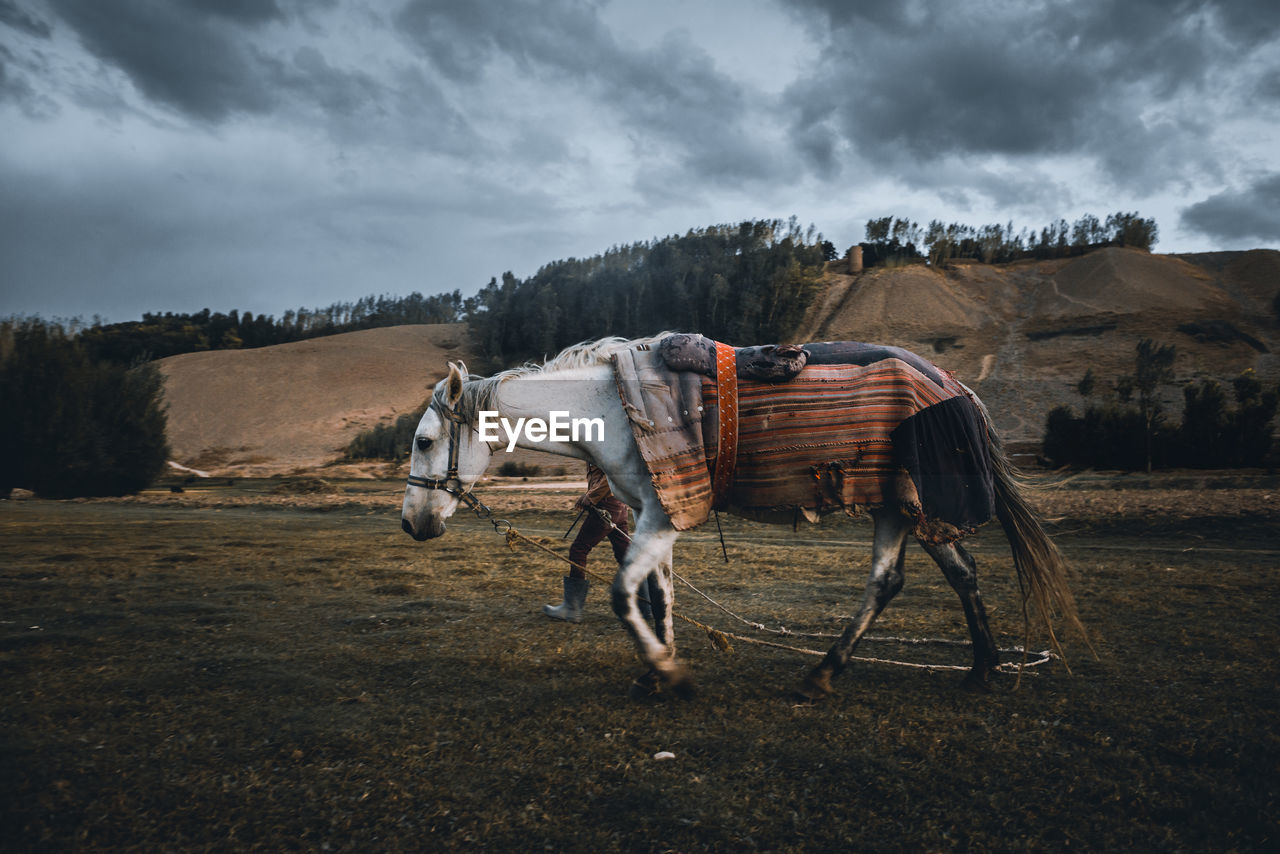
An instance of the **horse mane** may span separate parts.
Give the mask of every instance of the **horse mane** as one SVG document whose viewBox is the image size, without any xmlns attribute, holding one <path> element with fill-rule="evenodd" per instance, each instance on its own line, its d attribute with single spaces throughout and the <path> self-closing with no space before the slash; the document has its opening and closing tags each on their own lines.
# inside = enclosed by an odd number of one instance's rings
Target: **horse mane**
<svg viewBox="0 0 1280 854">
<path fill-rule="evenodd" d="M 650 346 L 673 333 L 661 332 L 656 335 L 632 339 L 614 336 L 581 342 L 567 347 L 554 356 L 540 363 L 528 362 L 520 366 L 502 371 L 488 377 L 468 373 L 465 363 L 458 363 L 465 380 L 461 397 L 456 410 L 470 423 L 477 411 L 496 409 L 497 387 L 510 380 L 534 376 L 545 376 L 564 371 L 609 364 L 617 352 L 635 347 Z M 441 383 L 433 391 L 431 404 L 444 409 L 448 408 L 445 385 Z"/>
</svg>

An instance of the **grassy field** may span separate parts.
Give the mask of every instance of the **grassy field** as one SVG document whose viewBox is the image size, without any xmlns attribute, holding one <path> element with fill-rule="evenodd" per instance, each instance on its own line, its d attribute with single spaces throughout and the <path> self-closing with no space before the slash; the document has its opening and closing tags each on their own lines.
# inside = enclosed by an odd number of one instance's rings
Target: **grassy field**
<svg viewBox="0 0 1280 854">
<path fill-rule="evenodd" d="M 597 584 L 581 626 L 551 623 L 539 607 L 558 598 L 563 566 L 526 545 L 512 551 L 487 523 L 460 518 L 441 541 L 418 545 L 399 531 L 397 486 L 373 483 L 327 499 L 288 503 L 232 485 L 211 500 L 0 502 L 0 848 L 7 851 L 114 850 L 886 851 L 1009 850 L 1275 851 L 1280 844 L 1280 666 L 1280 541 L 1274 509 L 1227 509 L 1228 490 L 1204 491 L 1202 509 L 1152 510 L 1154 495 L 1121 497 L 1105 482 L 1082 491 L 1055 529 L 1076 570 L 1075 591 L 1099 657 L 1069 638 L 1069 660 L 999 679 L 991 696 L 962 693 L 959 674 L 857 662 L 837 681 L 837 695 L 819 706 L 796 706 L 788 696 L 814 658 L 741 643 L 725 654 L 687 624 L 676 628 L 701 690 L 695 701 L 630 701 L 626 688 L 641 669 Z M 712 525 L 677 544 L 677 569 L 748 618 L 801 631 L 833 632 L 856 606 L 869 555 L 868 524 L 830 524 L 797 532 L 724 519 L 731 563 L 724 564 Z M 922 550 L 910 548 L 906 588 L 875 627 L 876 635 L 965 639 L 960 604 Z M 999 644 L 1021 643 L 1021 614 L 1003 537 L 990 528 L 972 542 Z M 529 507 L 510 514 L 515 527 L 559 547 L 572 513 Z M 963 665 L 966 649 L 865 643 L 861 655 Z M 680 589 L 677 610 L 723 629 L 734 628 L 722 614 Z"/>
</svg>

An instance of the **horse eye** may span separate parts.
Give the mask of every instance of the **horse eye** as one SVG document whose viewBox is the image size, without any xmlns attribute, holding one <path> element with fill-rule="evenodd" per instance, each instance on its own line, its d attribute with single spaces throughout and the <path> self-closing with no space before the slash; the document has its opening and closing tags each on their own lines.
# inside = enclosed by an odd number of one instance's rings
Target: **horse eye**
<svg viewBox="0 0 1280 854">
<path fill-rule="evenodd" d="M 416 446 L 418 450 L 424 452 L 430 449 L 432 442 L 430 438 L 423 436 L 416 437 Z"/>
</svg>

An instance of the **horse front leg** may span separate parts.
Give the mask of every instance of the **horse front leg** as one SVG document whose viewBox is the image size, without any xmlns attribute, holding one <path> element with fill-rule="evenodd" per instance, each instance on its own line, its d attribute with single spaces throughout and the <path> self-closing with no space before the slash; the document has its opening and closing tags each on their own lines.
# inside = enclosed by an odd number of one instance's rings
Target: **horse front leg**
<svg viewBox="0 0 1280 854">
<path fill-rule="evenodd" d="M 934 545 L 921 541 L 922 545 L 938 565 L 961 600 L 973 646 L 973 668 L 962 683 L 965 688 L 985 692 L 990 690 L 988 678 L 998 663 L 998 656 L 983 602 L 978 589 L 976 563 L 971 555 L 957 543 L 941 545 Z"/>
<path fill-rule="evenodd" d="M 635 643 L 639 655 L 650 671 L 637 680 L 632 690 L 633 696 L 648 696 L 667 687 L 683 698 L 692 695 L 692 683 L 687 668 L 676 658 L 672 619 L 673 593 L 670 581 L 672 547 L 678 534 L 674 529 L 642 530 L 639 523 L 624 562 L 619 569 L 611 589 L 613 610 Z M 638 606 L 638 591 L 651 575 L 658 578 L 662 594 L 657 602 L 651 601 L 655 624 L 659 629 L 661 636 L 643 619 Z"/>
<path fill-rule="evenodd" d="M 810 672 L 797 693 L 802 700 L 816 702 L 831 693 L 831 680 L 845 668 L 857 644 L 890 600 L 901 590 L 904 580 L 903 568 L 908 521 L 899 513 L 887 510 L 874 512 L 873 558 L 862 606 L 855 618 L 828 652 L 821 663 Z"/>
</svg>

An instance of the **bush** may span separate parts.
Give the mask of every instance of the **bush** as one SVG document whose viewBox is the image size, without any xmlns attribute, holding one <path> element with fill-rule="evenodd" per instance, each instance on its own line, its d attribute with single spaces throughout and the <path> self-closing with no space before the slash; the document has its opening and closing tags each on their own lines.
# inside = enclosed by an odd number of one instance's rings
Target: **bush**
<svg viewBox="0 0 1280 854">
<path fill-rule="evenodd" d="M 526 477 L 535 476 L 540 473 L 541 469 L 539 465 L 535 464 L 529 464 L 512 461 L 506 461 L 501 464 L 496 471 L 499 476 L 510 477 Z"/>
<path fill-rule="evenodd" d="M 373 429 L 361 432 L 349 443 L 344 452 L 345 459 L 350 460 L 375 459 L 397 461 L 409 457 L 416 429 L 427 407 L 424 405 L 414 412 L 399 416 L 392 425 L 377 425 Z"/>
<path fill-rule="evenodd" d="M 1265 391 L 1251 369 L 1233 380 L 1235 407 L 1230 406 L 1225 388 L 1213 379 L 1184 386 L 1184 409 L 1180 425 L 1174 427 L 1156 417 L 1151 438 L 1151 461 L 1154 467 L 1179 466 L 1197 468 L 1255 467 L 1272 464 L 1273 433 L 1271 423 L 1280 405 L 1280 391 Z M 1087 405 L 1082 416 L 1076 416 L 1068 406 L 1055 407 L 1047 417 L 1042 452 L 1054 465 L 1135 470 L 1147 467 L 1145 431 L 1149 420 L 1134 406 L 1112 404 L 1102 407 Z"/>
<path fill-rule="evenodd" d="M 1105 406 L 1087 406 L 1082 416 L 1076 416 L 1067 406 L 1058 406 L 1048 414 L 1042 453 L 1055 465 L 1132 470 L 1143 469 L 1147 466 L 1146 420 L 1139 410 L 1129 407 Z M 1152 456 L 1154 465 L 1168 464 L 1173 435 L 1167 430 L 1158 425 L 1152 435 Z"/>
<path fill-rule="evenodd" d="M 0 492 L 19 486 L 48 497 L 121 495 L 136 492 L 152 483 L 164 467 L 169 455 L 165 432 L 167 420 L 163 404 L 163 377 L 153 363 L 130 367 L 91 359 L 80 342 L 58 327 L 35 320 L 0 324 L 0 400 L 6 402 L 0 420 Z"/>
</svg>

